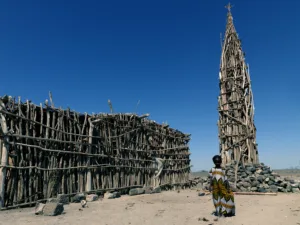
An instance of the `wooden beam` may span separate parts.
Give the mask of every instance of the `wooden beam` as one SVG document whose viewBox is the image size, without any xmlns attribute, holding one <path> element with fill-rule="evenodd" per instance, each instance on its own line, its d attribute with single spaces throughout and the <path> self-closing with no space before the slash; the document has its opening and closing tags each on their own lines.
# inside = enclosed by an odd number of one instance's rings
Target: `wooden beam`
<svg viewBox="0 0 300 225">
<path fill-rule="evenodd" d="M 2 149 L 1 153 L 1 159 L 0 178 L 0 207 L 4 207 L 5 203 L 5 184 L 7 168 L 6 168 L 8 161 L 9 144 L 8 143 L 9 141 L 7 136 L 4 136 L 2 144 L 0 147 Z M 0 114 L 1 118 L 0 123 L 1 121 L 1 126 L 3 135 L 7 134 L 8 132 L 8 130 L 5 116 L 1 113 Z M 0 110 L 5 110 L 5 106 L 1 99 L 0 102 Z"/>
</svg>

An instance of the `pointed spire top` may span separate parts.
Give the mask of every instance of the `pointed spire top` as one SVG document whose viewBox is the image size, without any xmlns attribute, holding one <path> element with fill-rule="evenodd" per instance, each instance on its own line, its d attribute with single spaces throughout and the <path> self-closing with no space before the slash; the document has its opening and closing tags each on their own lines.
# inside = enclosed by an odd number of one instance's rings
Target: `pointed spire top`
<svg viewBox="0 0 300 225">
<path fill-rule="evenodd" d="M 235 29 L 233 24 L 233 20 L 231 12 L 231 8 L 234 6 L 230 4 L 230 2 L 224 7 L 228 9 L 227 17 L 227 21 L 226 30 L 228 32 L 235 32 Z"/>
<path fill-rule="evenodd" d="M 230 2 L 224 7 L 228 9 L 228 12 L 231 12 L 231 8 L 233 7 L 230 3 Z"/>
</svg>

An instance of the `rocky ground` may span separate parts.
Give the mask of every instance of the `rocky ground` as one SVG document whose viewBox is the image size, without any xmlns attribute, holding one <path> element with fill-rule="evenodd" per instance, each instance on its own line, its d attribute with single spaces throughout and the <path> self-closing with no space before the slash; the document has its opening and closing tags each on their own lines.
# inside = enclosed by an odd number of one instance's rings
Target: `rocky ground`
<svg viewBox="0 0 300 225">
<path fill-rule="evenodd" d="M 236 217 L 222 219 L 214 222 L 214 218 L 211 214 L 214 209 L 210 195 L 199 197 L 197 190 L 182 190 L 178 193 L 177 191 L 168 191 L 156 194 L 147 194 L 132 196 L 123 196 L 113 199 L 99 199 L 93 202 L 87 202 L 88 207 L 82 208 L 80 203 L 72 203 L 68 205 L 64 205 L 64 213 L 57 216 L 43 216 L 34 214 L 34 208 L 17 209 L 0 212 L 0 224 L 29 225 L 77 225 L 88 224 L 95 225 L 99 224 L 104 225 L 151 225 L 155 224 L 166 225 L 219 225 L 227 224 L 230 225 L 264 225 L 268 224 L 277 225 L 292 225 L 300 224 L 300 194 L 296 194 L 280 193 L 276 196 L 235 196 L 237 211 Z"/>
</svg>

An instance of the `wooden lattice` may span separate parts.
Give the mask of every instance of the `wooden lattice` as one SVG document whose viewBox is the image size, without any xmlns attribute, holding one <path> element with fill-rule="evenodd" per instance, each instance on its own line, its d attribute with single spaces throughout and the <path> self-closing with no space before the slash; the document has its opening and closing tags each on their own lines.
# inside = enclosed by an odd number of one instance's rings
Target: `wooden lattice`
<svg viewBox="0 0 300 225">
<path fill-rule="evenodd" d="M 79 192 L 92 193 L 110 190 L 126 190 L 136 187 L 160 185 L 180 186 L 189 183 L 190 166 L 190 158 L 189 145 L 190 135 L 171 128 L 167 125 L 161 125 L 148 119 L 148 114 L 140 116 L 133 114 L 98 114 L 94 115 L 82 114 L 66 109 L 55 108 L 50 95 L 50 105 L 47 100 L 45 105 L 36 105 L 28 101 L 22 103 L 20 97 L 17 102 L 13 97 L 5 96 L 0 98 L 0 207 L 8 208 L 35 204 L 36 201 L 43 201 L 61 194 L 73 195 Z M 158 175 L 156 175 L 157 161 L 165 162 Z M 158 176 L 160 183 L 156 185 Z"/>
<path fill-rule="evenodd" d="M 219 76 L 220 94 L 218 98 L 219 121 L 218 122 L 220 147 L 220 153 L 225 164 L 236 162 L 249 163 L 258 163 L 259 161 L 256 140 L 256 128 L 254 124 L 254 106 L 253 95 L 251 87 L 251 82 L 249 74 L 249 66 L 245 64 L 245 59 L 240 40 L 234 26 L 231 11 L 231 4 L 225 7 L 228 8 L 226 31 L 222 46 L 222 51 Z"/>
</svg>

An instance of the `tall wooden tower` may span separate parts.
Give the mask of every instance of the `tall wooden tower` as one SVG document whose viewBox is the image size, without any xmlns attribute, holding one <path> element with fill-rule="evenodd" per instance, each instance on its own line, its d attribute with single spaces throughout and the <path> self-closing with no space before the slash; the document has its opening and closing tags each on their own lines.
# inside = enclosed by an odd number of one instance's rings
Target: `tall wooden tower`
<svg viewBox="0 0 300 225">
<path fill-rule="evenodd" d="M 218 106 L 219 116 L 218 127 L 219 131 L 220 153 L 224 164 L 235 162 L 240 162 L 250 164 L 259 162 L 256 140 L 256 128 L 254 124 L 254 104 L 248 65 L 246 65 L 244 54 L 241 46 L 241 42 L 235 29 L 231 12 L 231 6 L 230 3 L 225 7 L 228 9 L 227 18 L 226 31 L 222 46 L 222 50 L 220 66 L 219 79 L 220 93 L 218 99 Z"/>
</svg>

